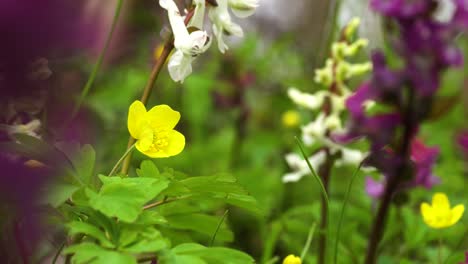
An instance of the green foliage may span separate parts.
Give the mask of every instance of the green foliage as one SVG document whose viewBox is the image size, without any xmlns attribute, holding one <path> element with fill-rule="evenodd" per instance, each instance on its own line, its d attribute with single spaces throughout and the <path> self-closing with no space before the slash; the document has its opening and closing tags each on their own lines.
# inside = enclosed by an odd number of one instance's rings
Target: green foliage
<svg viewBox="0 0 468 264">
<path fill-rule="evenodd" d="M 187 244 L 171 248 L 172 240 L 178 242 L 177 233 L 193 233 L 192 237 L 186 238 L 187 242 L 210 241 L 216 233 L 216 242 L 228 242 L 233 240 L 234 236 L 225 223 L 219 225 L 221 217 L 209 214 L 226 204 L 236 205 L 258 213 L 255 201 L 233 176 L 225 175 L 190 177 L 171 169 L 159 170 L 151 160 L 143 161 L 137 171 L 137 177 L 131 177 L 98 175 L 100 183 L 95 189 L 91 183 L 94 165 L 95 154 L 90 146 L 74 147 L 72 163 L 76 168 L 74 176 L 79 177 L 80 182 L 87 183 L 82 185 L 70 183 L 68 187 L 61 185 L 55 185 L 58 189 L 47 201 L 54 205 L 66 219 L 65 227 L 69 236 L 74 237 L 77 242 L 63 250 L 65 254 L 73 254 L 72 263 L 135 263 L 140 257 L 151 256 L 165 263 L 234 263 L 253 263 L 252 258 L 237 250 L 220 247 L 206 247 L 199 244 Z M 75 178 L 68 174 L 70 180 Z"/>
</svg>

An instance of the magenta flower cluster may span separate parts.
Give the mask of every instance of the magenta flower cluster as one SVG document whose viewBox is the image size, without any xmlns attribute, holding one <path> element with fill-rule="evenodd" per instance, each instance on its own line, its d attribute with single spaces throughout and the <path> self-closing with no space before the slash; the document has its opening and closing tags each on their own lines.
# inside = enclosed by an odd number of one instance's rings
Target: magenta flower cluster
<svg viewBox="0 0 468 264">
<path fill-rule="evenodd" d="M 364 136 L 371 142 L 370 154 L 366 164 L 377 168 L 386 178 L 385 182 L 396 175 L 405 180 L 400 182 L 399 188 L 421 186 L 428 188 L 439 181 L 431 172 L 438 155 L 438 149 L 427 147 L 415 138 L 421 122 L 428 117 L 436 93 L 440 85 L 443 72 L 449 68 L 462 66 L 463 62 L 462 52 L 455 46 L 454 39 L 458 33 L 468 28 L 468 0 L 454 0 L 455 8 L 454 16 L 447 22 L 439 22 L 434 15 L 438 7 L 438 1 L 432 0 L 370 0 L 371 8 L 384 16 L 384 22 L 389 34 L 389 44 L 399 59 L 398 67 L 393 67 L 387 62 L 386 55 L 381 51 L 375 51 L 372 56 L 373 72 L 370 80 L 362 84 L 355 94 L 347 100 L 346 105 L 350 113 L 350 122 L 347 133 L 335 136 L 336 141 L 347 142 Z M 367 178 L 367 192 L 376 198 L 384 192 L 384 185 Z M 384 110 L 371 114 L 366 106 L 368 101 L 373 101 L 386 106 Z"/>
</svg>

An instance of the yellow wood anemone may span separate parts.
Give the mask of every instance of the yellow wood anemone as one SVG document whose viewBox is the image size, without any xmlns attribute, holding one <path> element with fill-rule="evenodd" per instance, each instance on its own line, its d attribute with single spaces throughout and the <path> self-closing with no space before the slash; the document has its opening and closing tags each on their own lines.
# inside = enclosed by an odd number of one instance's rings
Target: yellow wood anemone
<svg viewBox="0 0 468 264">
<path fill-rule="evenodd" d="M 443 193 L 435 193 L 432 199 L 432 205 L 425 203 L 421 203 L 421 211 L 423 218 L 424 222 L 430 227 L 436 229 L 446 228 L 452 226 L 458 222 L 461 218 L 464 212 L 464 205 L 460 204 L 451 209 L 450 203 L 447 196 Z"/>
<path fill-rule="evenodd" d="M 142 153 L 152 158 L 162 158 L 174 156 L 178 154 L 184 149 L 185 143 L 185 137 L 179 132 L 174 129 L 180 118 L 180 113 L 174 110 L 167 105 L 160 105 L 153 107 L 148 112 L 141 101 L 134 101 L 129 108 L 128 121 L 128 129 L 131 136 L 137 140 L 136 147 Z"/>
</svg>

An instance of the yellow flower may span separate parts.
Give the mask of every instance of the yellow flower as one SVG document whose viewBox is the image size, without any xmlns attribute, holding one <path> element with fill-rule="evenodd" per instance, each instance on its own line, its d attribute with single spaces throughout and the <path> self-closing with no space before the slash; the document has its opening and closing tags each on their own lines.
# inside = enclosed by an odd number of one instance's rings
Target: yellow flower
<svg viewBox="0 0 468 264">
<path fill-rule="evenodd" d="M 447 197 L 444 193 L 435 193 L 432 199 L 432 206 L 427 203 L 421 203 L 421 211 L 424 221 L 428 226 L 433 228 L 438 229 L 449 227 L 457 223 L 461 218 L 464 212 L 464 205 L 461 204 L 456 206 L 452 209 L 450 206 L 450 203 Z"/>
<path fill-rule="evenodd" d="M 283 264 L 300 264 L 302 263 L 300 257 L 298 257 L 294 255 L 290 254 L 292 255 L 288 255 L 283 261 Z"/>
<path fill-rule="evenodd" d="M 161 158 L 173 156 L 178 154 L 184 149 L 185 143 L 185 137 L 177 131 L 173 130 L 173 129 L 180 119 L 180 113 L 172 109 L 166 105 L 158 105 L 147 111 L 143 103 L 139 101 L 135 101 L 129 108 L 128 121 L 128 129 L 132 137 L 137 139 L 136 147 L 139 151 L 148 156 L 154 158 Z"/>
<path fill-rule="evenodd" d="M 299 125 L 300 121 L 300 116 L 298 112 L 293 110 L 289 110 L 285 112 L 284 112 L 282 116 L 282 122 L 285 127 L 295 127 Z"/>
</svg>

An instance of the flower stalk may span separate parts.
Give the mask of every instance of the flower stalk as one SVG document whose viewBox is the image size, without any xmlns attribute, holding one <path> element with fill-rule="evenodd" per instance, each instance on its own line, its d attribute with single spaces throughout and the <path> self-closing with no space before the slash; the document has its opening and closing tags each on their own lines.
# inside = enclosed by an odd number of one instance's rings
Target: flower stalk
<svg viewBox="0 0 468 264">
<path fill-rule="evenodd" d="M 142 94 L 140 101 L 145 105 L 146 105 L 150 96 L 156 81 L 162 69 L 170 54 L 174 48 L 174 40 L 172 36 L 165 41 L 164 48 L 160 56 L 157 60 L 153 68 L 149 78 L 145 87 Z M 131 159 L 131 152 L 126 157 L 122 165 L 121 174 L 127 175 L 129 170 Z M 187 13 L 185 20 L 185 24 L 187 25 L 195 13 L 193 9 Z M 130 135 L 127 146 L 127 149 L 131 147 L 137 141 Z"/>
</svg>

